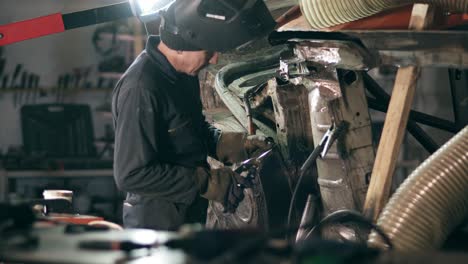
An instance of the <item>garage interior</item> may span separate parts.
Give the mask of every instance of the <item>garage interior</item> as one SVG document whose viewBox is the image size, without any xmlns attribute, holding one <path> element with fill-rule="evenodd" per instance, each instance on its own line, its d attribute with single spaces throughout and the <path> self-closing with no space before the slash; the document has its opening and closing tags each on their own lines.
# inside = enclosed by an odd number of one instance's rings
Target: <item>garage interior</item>
<svg viewBox="0 0 468 264">
<path fill-rule="evenodd" d="M 115 134 L 114 91 L 133 62 L 144 51 L 149 35 L 158 35 L 162 17 L 159 9 L 150 15 L 140 12 L 144 3 L 156 5 L 164 2 L 164 10 L 180 2 L 200 3 L 216 8 L 231 5 L 229 0 L 61 0 L 28 0 L 16 1 L 0 0 L 0 190 L 0 263 L 344 263 L 468 263 L 468 0 L 263 0 L 276 24 L 274 29 L 237 48 L 221 52 L 216 64 L 205 66 L 198 74 L 201 101 L 206 121 L 222 133 L 267 138 L 271 148 L 230 164 L 208 155 L 209 169 L 227 168 L 252 181 L 252 186 L 242 186 L 242 196 L 233 212 L 227 212 L 224 203 L 202 199 L 195 210 L 188 210 L 186 222 L 175 230 L 160 230 L 125 227 L 122 215 L 127 193 L 116 184 L 114 158 L 119 150 Z M 254 0 L 236 0 L 241 11 L 253 9 Z"/>
</svg>

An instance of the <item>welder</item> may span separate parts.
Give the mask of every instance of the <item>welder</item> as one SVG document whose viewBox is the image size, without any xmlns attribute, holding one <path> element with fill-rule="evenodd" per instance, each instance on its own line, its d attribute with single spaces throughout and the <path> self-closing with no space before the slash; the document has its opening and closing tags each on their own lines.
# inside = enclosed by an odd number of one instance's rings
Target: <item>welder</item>
<svg viewBox="0 0 468 264">
<path fill-rule="evenodd" d="M 269 144 L 264 137 L 222 132 L 207 123 L 202 113 L 198 72 L 207 65 L 217 63 L 219 52 L 228 51 L 265 35 L 273 30 L 275 23 L 263 1 L 259 0 L 177 0 L 163 13 L 158 36 L 149 36 L 145 50 L 139 55 L 123 75 L 113 92 L 112 107 L 115 129 L 114 176 L 118 187 L 127 193 L 123 208 L 123 223 L 126 228 L 147 228 L 159 230 L 174 230 L 187 221 L 187 213 L 199 196 L 222 203 L 227 211 L 234 211 L 242 198 L 243 188 L 248 188 L 252 183 L 229 168 L 210 169 L 206 161 L 208 155 L 224 162 L 238 160 L 259 148 L 263 149 L 268 148 Z"/>
</svg>

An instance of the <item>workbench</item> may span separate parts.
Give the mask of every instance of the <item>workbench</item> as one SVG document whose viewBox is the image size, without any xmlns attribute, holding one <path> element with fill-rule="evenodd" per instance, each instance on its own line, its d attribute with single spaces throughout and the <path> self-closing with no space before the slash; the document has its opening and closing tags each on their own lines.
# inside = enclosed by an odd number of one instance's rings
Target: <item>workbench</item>
<svg viewBox="0 0 468 264">
<path fill-rule="evenodd" d="M 72 178 L 105 177 L 113 177 L 113 169 L 98 169 L 76 170 L 7 170 L 0 168 L 0 201 L 7 201 L 8 197 L 8 192 L 9 180 L 13 179 L 36 178 Z"/>
</svg>

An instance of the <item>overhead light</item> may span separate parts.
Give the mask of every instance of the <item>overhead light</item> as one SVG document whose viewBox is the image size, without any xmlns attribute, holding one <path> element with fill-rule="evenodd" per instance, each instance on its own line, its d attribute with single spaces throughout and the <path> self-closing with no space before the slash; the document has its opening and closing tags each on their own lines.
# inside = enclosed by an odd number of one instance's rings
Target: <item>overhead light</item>
<svg viewBox="0 0 468 264">
<path fill-rule="evenodd" d="M 147 22 L 153 20 L 159 16 L 159 12 L 168 8 L 171 4 L 175 2 L 175 0 L 129 0 L 132 10 L 135 16 L 139 17 L 143 22 Z"/>
</svg>

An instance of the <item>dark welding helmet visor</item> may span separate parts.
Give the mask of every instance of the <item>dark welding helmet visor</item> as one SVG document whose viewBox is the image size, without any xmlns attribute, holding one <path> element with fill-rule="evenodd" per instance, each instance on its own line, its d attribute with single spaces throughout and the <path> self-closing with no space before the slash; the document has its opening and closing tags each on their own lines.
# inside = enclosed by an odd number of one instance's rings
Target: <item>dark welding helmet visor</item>
<svg viewBox="0 0 468 264">
<path fill-rule="evenodd" d="M 264 2 L 261 0 L 177 0 L 171 5 L 167 11 L 163 12 L 163 18 L 160 29 L 161 37 L 162 41 L 171 48 L 177 49 L 175 45 L 171 47 L 171 40 L 176 40 L 179 45 L 183 39 L 186 47 L 192 47 L 192 51 L 196 49 L 221 52 L 227 51 L 233 49 L 253 40 L 263 37 L 270 33 L 275 28 L 276 24 Z"/>
</svg>

